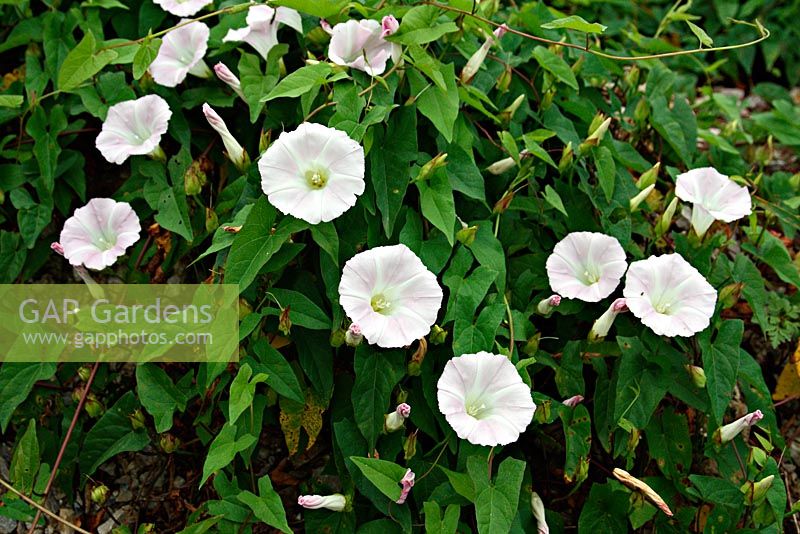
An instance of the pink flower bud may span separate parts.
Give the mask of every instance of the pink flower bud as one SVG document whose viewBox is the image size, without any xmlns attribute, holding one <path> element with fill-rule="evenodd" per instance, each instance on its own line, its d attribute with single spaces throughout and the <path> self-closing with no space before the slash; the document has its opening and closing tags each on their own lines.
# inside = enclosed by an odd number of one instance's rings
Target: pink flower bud
<svg viewBox="0 0 800 534">
<path fill-rule="evenodd" d="M 399 483 L 402 485 L 401 495 L 396 502 L 398 504 L 404 504 L 411 489 L 414 485 L 415 480 L 415 476 L 414 472 L 409 468 L 406 473 Z"/>
<path fill-rule="evenodd" d="M 405 419 L 410 416 L 411 406 L 405 403 L 403 403 L 397 406 L 396 410 L 385 415 L 385 423 L 384 428 L 387 433 L 396 431 L 403 428 Z"/>
<path fill-rule="evenodd" d="M 325 19 L 321 19 L 320 21 L 320 25 L 323 30 L 330 35 L 332 35 L 333 31 L 331 26 Z"/>
<path fill-rule="evenodd" d="M 569 407 L 573 408 L 579 404 L 585 399 L 582 395 L 576 395 L 574 396 L 569 398 L 562 401 L 563 404 Z"/>
<path fill-rule="evenodd" d="M 396 18 L 392 15 L 388 15 L 383 18 L 381 23 L 382 29 L 381 37 L 386 37 L 393 34 L 397 31 L 399 27 L 399 23 Z"/>
<path fill-rule="evenodd" d="M 495 39 L 501 39 L 509 29 L 507 25 L 505 23 L 495 29 L 493 33 Z"/>
<path fill-rule="evenodd" d="M 561 301 L 561 296 L 556 294 L 551 296 L 540 301 L 537 306 L 537 310 L 540 314 L 544 315 L 548 315 L 552 312 L 554 308 L 560 305 Z"/>
<path fill-rule="evenodd" d="M 756 412 L 749 413 L 733 422 L 721 427 L 715 432 L 714 437 L 715 441 L 720 444 L 728 442 L 732 440 L 746 428 L 753 426 L 763 418 L 763 413 L 759 410 L 754 411 Z"/>
<path fill-rule="evenodd" d="M 307 509 L 316 509 L 325 508 L 334 511 L 344 511 L 346 504 L 346 498 L 340 494 L 334 494 L 325 496 L 315 495 L 300 495 L 298 498 L 298 504 Z"/>
<path fill-rule="evenodd" d="M 356 347 L 361 343 L 363 339 L 363 335 L 360 327 L 356 324 L 352 323 L 349 327 L 345 335 L 345 341 L 349 346 Z"/>
<path fill-rule="evenodd" d="M 219 79 L 230 87 L 240 98 L 244 99 L 244 95 L 242 91 L 240 81 L 236 75 L 223 63 L 219 62 L 214 67 L 214 71 Z"/>
<path fill-rule="evenodd" d="M 396 413 L 404 418 L 408 418 L 410 415 L 411 410 L 411 406 L 405 403 L 401 403 L 403 404 L 398 405 L 396 409 Z"/>
<path fill-rule="evenodd" d="M 58 242 L 53 242 L 51 245 L 51 249 L 58 254 L 62 256 L 64 256 L 64 247 Z"/>
</svg>

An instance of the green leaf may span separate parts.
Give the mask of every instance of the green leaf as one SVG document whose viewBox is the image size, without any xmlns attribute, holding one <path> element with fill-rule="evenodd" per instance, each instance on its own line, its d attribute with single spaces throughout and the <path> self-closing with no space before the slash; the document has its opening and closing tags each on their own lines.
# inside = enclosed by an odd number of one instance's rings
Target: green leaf
<svg viewBox="0 0 800 534">
<path fill-rule="evenodd" d="M 361 471 L 370 482 L 392 501 L 396 501 L 400 497 L 401 491 L 400 482 L 408 469 L 391 462 L 379 459 L 351 456 L 350 459 Z"/>
<path fill-rule="evenodd" d="M 302 96 L 313 89 L 326 83 L 328 75 L 332 73 L 332 66 L 328 63 L 316 63 L 318 64 L 307 65 L 296 70 L 281 80 L 275 88 L 267 95 L 260 100 L 266 102 L 281 97 L 290 98 Z"/>
<path fill-rule="evenodd" d="M 718 425 L 722 423 L 725 410 L 732 397 L 739 364 L 739 348 L 743 335 L 744 325 L 741 320 L 725 320 L 721 325 L 715 339 L 711 342 L 712 329 L 710 328 L 698 335 L 698 341 L 701 350 L 703 365 L 707 380 L 706 389 L 710 399 L 711 412 L 714 420 Z"/>
<path fill-rule="evenodd" d="M 138 47 L 134 56 L 133 63 L 133 78 L 137 80 L 141 78 L 157 56 L 162 43 L 162 40 L 158 38 L 146 38 Z"/>
<path fill-rule="evenodd" d="M 356 348 L 354 362 L 355 378 L 351 397 L 356 423 L 363 436 L 367 439 L 369 450 L 373 450 L 378 436 L 384 427 L 384 416 L 389 410 L 391 391 L 405 373 L 404 356 L 403 351 L 395 350 L 387 350 L 378 352 L 367 343 L 363 343 Z"/>
<path fill-rule="evenodd" d="M 250 122 L 254 124 L 266 104 L 262 100 L 274 89 L 280 78 L 280 60 L 289 50 L 288 45 L 278 44 L 270 49 L 266 65 L 266 71 L 262 72 L 260 57 L 253 54 L 242 53 L 238 66 L 242 92 L 250 112 Z"/>
<path fill-rule="evenodd" d="M 664 396 L 672 380 L 667 358 L 657 354 L 650 354 L 639 338 L 617 336 L 617 342 L 622 353 L 616 371 L 616 399 L 614 409 L 614 421 L 618 423 L 623 418 L 628 420 L 637 428 L 641 429 L 646 427 L 654 411 Z"/>
<path fill-rule="evenodd" d="M 467 470 L 475 486 L 476 495 L 474 502 L 476 510 L 477 525 L 479 534 L 491 534 L 503 532 L 510 532 L 512 523 L 516 514 L 525 466 L 525 462 L 511 458 L 507 458 L 500 464 L 494 484 L 490 481 L 485 456 L 470 456 L 467 460 Z"/>
<path fill-rule="evenodd" d="M 272 4 L 276 6 L 283 6 L 291 8 L 306 14 L 321 18 L 328 18 L 339 14 L 348 4 L 347 0 L 327 0 L 323 1 L 315 0 L 273 0 Z"/>
<path fill-rule="evenodd" d="M 603 146 L 599 146 L 595 153 L 595 161 L 597 172 L 598 181 L 603 191 L 607 201 L 610 202 L 614 192 L 616 172 L 616 166 L 610 150 Z"/>
<path fill-rule="evenodd" d="M 539 26 L 544 29 L 569 29 L 592 34 L 603 33 L 608 27 L 598 23 L 591 23 L 579 16 L 574 15 L 554 20 Z"/>
<path fill-rule="evenodd" d="M 155 221 L 164 228 L 181 236 L 189 242 L 193 241 L 193 233 L 187 206 L 186 197 L 183 184 L 180 183 L 171 188 L 167 188 L 162 191 L 158 203 L 158 212 L 155 216 Z"/>
<path fill-rule="evenodd" d="M 448 147 L 447 151 L 448 157 L 445 169 L 453 190 L 462 193 L 468 197 L 479 201 L 485 204 L 486 198 L 484 180 L 482 175 L 471 155 L 459 146 L 453 143 Z"/>
<path fill-rule="evenodd" d="M 683 414 L 679 414 L 671 407 L 666 407 L 659 418 L 653 418 L 645 431 L 651 455 L 662 472 L 669 480 L 680 481 L 688 474 L 692 463 L 692 446 L 687 417 Z"/>
<path fill-rule="evenodd" d="M 113 406 L 107 410 L 86 435 L 80 454 L 80 471 L 86 475 L 92 475 L 99 466 L 112 457 L 122 452 L 137 451 L 141 450 L 151 442 L 145 429 L 141 428 L 134 430 L 129 416 L 133 414 L 135 410 L 139 408 L 139 404 L 133 392 L 128 390 Z"/>
<path fill-rule="evenodd" d="M 271 206 L 265 196 L 261 196 L 254 206 L 241 230 L 236 236 L 228 256 L 225 282 L 239 285 L 240 291 L 244 291 L 255 279 L 261 269 L 267 262 L 282 246 L 292 233 L 300 230 L 306 226 L 304 222 L 291 218 L 284 218 L 273 232 L 273 226 L 277 213 L 275 208 Z"/>
<path fill-rule="evenodd" d="M 687 143 L 681 123 L 677 120 L 667 101 L 666 97 L 662 96 L 657 96 L 650 101 L 652 112 L 650 116 L 650 121 L 652 125 L 663 139 L 672 147 L 684 163 L 690 164 L 690 153 L 687 147 Z"/>
<path fill-rule="evenodd" d="M 544 46 L 537 46 L 533 52 L 533 56 L 537 61 L 541 67 L 549 72 L 556 78 L 577 91 L 579 87 L 576 77 L 567 63 L 561 58 Z"/>
<path fill-rule="evenodd" d="M 4 107 L 17 108 L 21 106 L 25 98 L 21 95 L 6 95 L 0 95 L 0 107 Z"/>
<path fill-rule="evenodd" d="M 0 369 L 0 430 L 5 431 L 14 411 L 29 395 L 38 380 L 48 380 L 54 376 L 57 368 L 56 363 L 4 363 Z"/>
<path fill-rule="evenodd" d="M 420 192 L 420 202 L 422 214 L 426 219 L 444 234 L 451 246 L 454 244 L 454 228 L 456 221 L 455 203 L 451 186 L 444 172 L 436 172 L 426 181 L 415 182 Z"/>
<path fill-rule="evenodd" d="M 425 518 L 425 530 L 426 534 L 456 534 L 460 515 L 460 507 L 454 504 L 448 505 L 442 519 L 441 510 L 439 506 L 436 502 L 426 501 L 423 506 Z"/>
<path fill-rule="evenodd" d="M 229 411 L 228 422 L 231 424 L 235 424 L 240 416 L 247 408 L 253 404 L 253 400 L 257 384 L 266 381 L 267 375 L 262 372 L 251 378 L 252 374 L 252 368 L 245 362 L 239 369 L 237 375 L 232 382 L 230 386 L 228 410 Z"/>
<path fill-rule="evenodd" d="M 28 495 L 33 489 L 40 463 L 40 451 L 36 428 L 36 419 L 31 419 L 25 432 L 19 440 L 12 456 L 10 468 L 10 478 L 16 489 Z"/>
<path fill-rule="evenodd" d="M 252 510 L 254 515 L 258 520 L 287 534 L 292 534 L 292 531 L 287 522 L 286 515 L 280 496 L 273 488 L 271 481 L 267 474 L 258 480 L 259 495 L 257 496 L 249 491 L 242 491 L 236 498 Z"/>
<path fill-rule="evenodd" d="M 312 301 L 302 293 L 291 290 L 276 288 L 271 288 L 270 293 L 279 301 L 281 306 L 289 309 L 289 318 L 294 324 L 314 330 L 330 330 L 331 326 L 331 321 L 327 314 Z M 269 313 L 278 311 L 274 308 L 270 308 Z"/>
<path fill-rule="evenodd" d="M 689 27 L 692 32 L 697 37 L 700 42 L 700 44 L 709 47 L 713 47 L 713 41 L 703 29 L 690 21 L 686 20 L 685 22 Z"/>
<path fill-rule="evenodd" d="M 249 447 L 258 440 L 256 437 L 250 434 L 244 434 L 240 438 L 236 439 L 237 427 L 227 422 L 222 428 L 210 446 L 209 451 L 203 466 L 203 471 L 200 482 L 200 488 L 204 485 L 208 478 L 212 474 L 232 463 L 236 455 Z"/>
<path fill-rule="evenodd" d="M 279 394 L 301 404 L 305 404 L 305 395 L 294 371 L 283 355 L 270 345 L 266 338 L 260 338 L 253 346 L 253 350 L 260 365 L 256 365 L 254 370 L 260 373 L 266 374 L 265 382 Z"/>
<path fill-rule="evenodd" d="M 566 216 L 568 215 L 561 198 L 559 194 L 549 185 L 545 185 L 544 198 L 546 202 Z"/>
<path fill-rule="evenodd" d="M 546 150 L 541 147 L 533 134 L 525 134 L 523 138 L 525 145 L 527 151 L 539 159 L 543 161 L 552 167 L 557 168 L 556 164 Z"/>
<path fill-rule="evenodd" d="M 391 236 L 396 218 L 400 211 L 407 188 L 411 178 L 409 162 L 416 160 L 418 153 L 416 106 L 403 106 L 392 114 L 389 120 L 385 135 L 381 135 L 381 128 L 376 128 L 375 146 L 381 146 L 382 150 L 371 150 L 370 157 L 371 182 L 375 190 L 376 204 L 381 213 L 381 218 L 386 236 Z"/>
<path fill-rule="evenodd" d="M 428 118 L 448 142 L 452 141 L 456 121 L 458 114 L 460 100 L 456 83 L 455 66 L 451 63 L 444 66 L 440 71 L 444 79 L 446 89 L 442 89 L 436 85 L 427 81 L 416 70 L 409 70 L 408 74 L 412 92 L 417 96 L 416 101 L 419 111 Z"/>
<path fill-rule="evenodd" d="M 96 42 L 95 38 L 91 31 L 88 31 L 77 45 L 65 58 L 59 70 L 58 79 L 58 89 L 62 91 L 68 91 L 77 87 L 83 82 L 90 78 L 117 57 L 117 52 L 113 50 L 106 50 L 95 52 Z"/>
<path fill-rule="evenodd" d="M 565 435 L 566 451 L 564 473 L 565 480 L 580 483 L 586 477 L 582 467 L 588 464 L 592 438 L 591 433 L 591 422 L 588 410 L 583 404 L 579 404 L 573 409 L 565 408 L 560 411 L 559 415 L 562 421 Z"/>
<path fill-rule="evenodd" d="M 176 410 L 182 412 L 186 408 L 187 397 L 172 381 L 165 371 L 156 364 L 141 364 L 136 367 L 137 392 L 142 405 L 154 418 L 156 431 L 160 433 L 168 431 L 173 425 L 173 415 Z"/>
<path fill-rule="evenodd" d="M 612 483 L 599 484 L 595 483 L 591 487 L 588 498 L 582 508 L 578 522 L 578 532 L 595 532 L 599 533 L 628 532 L 627 518 L 629 505 L 629 494 L 624 491 L 615 489 Z"/>
<path fill-rule="evenodd" d="M 330 256 L 336 266 L 339 264 L 339 238 L 335 227 L 332 222 L 324 222 L 316 225 L 312 225 L 310 229 L 312 237 L 319 247 Z"/>
<path fill-rule="evenodd" d="M 399 30 L 389 38 L 390 41 L 408 45 L 420 45 L 437 40 L 445 34 L 458 31 L 458 27 L 453 21 L 437 22 L 441 12 L 434 6 L 416 6 L 408 11 L 402 18 L 401 24 Z"/>
<path fill-rule="evenodd" d="M 193 524 L 175 534 L 204 534 L 210 530 L 220 522 L 223 518 L 223 516 L 219 516 L 211 517 L 202 521 L 198 523 Z"/>
</svg>

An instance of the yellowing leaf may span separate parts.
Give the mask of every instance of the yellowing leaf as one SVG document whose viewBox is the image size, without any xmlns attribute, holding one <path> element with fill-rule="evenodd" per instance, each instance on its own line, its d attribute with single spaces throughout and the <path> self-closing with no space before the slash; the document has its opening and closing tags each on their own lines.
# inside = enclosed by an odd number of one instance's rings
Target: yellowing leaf
<svg viewBox="0 0 800 534">
<path fill-rule="evenodd" d="M 778 401 L 795 397 L 800 397 L 800 340 L 794 353 L 783 369 L 780 375 L 772 396 L 773 400 Z"/>
</svg>

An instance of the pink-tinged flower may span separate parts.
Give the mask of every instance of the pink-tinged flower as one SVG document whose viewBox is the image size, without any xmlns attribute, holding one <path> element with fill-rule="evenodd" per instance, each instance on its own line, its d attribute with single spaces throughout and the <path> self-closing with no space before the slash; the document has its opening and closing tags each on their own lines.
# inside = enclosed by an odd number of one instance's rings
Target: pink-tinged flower
<svg viewBox="0 0 800 534">
<path fill-rule="evenodd" d="M 210 33 L 209 27 L 201 22 L 192 22 L 167 33 L 164 37 L 156 58 L 148 68 L 155 82 L 162 86 L 174 87 L 183 82 L 187 75 L 191 74 L 203 78 L 211 77 L 211 71 L 203 60 L 205 54 Z"/>
<path fill-rule="evenodd" d="M 531 501 L 532 512 L 537 523 L 537 534 L 549 534 L 549 527 L 546 521 L 545 508 L 542 500 L 536 492 L 532 492 Z"/>
<path fill-rule="evenodd" d="M 435 275 L 429 271 L 418 257 L 406 245 L 398 245 L 377 247 L 357 254 L 345 263 L 339 287 L 340 303 L 348 317 L 358 325 L 368 342 L 386 348 L 395 348 L 407 346 L 428 334 L 440 310 L 443 294 Z"/>
<path fill-rule="evenodd" d="M 246 20 L 247 26 L 240 29 L 229 29 L 222 42 L 243 41 L 251 45 L 263 58 L 267 59 L 269 51 L 278 43 L 277 34 L 280 23 L 286 25 L 301 33 L 303 32 L 301 15 L 293 9 L 285 7 L 274 8 L 263 5 L 257 5 L 249 8 Z"/>
<path fill-rule="evenodd" d="M 96 139 L 96 146 L 106 160 L 112 163 L 121 164 L 131 155 L 143 155 L 152 153 L 158 149 L 161 137 L 167 130 L 172 113 L 166 101 L 158 95 L 148 95 L 138 99 L 118 103 L 110 107 L 100 133 Z"/>
<path fill-rule="evenodd" d="M 323 508 L 334 511 L 340 512 L 344 510 L 346 506 L 346 498 L 343 494 L 335 494 L 323 496 L 317 495 L 300 495 L 298 498 L 298 504 L 307 509 L 318 509 Z"/>
<path fill-rule="evenodd" d="M 411 406 L 405 403 L 401 403 L 394 411 L 385 415 L 385 423 L 384 428 L 386 432 L 393 432 L 402 428 L 403 428 L 405 420 L 410 416 Z"/>
<path fill-rule="evenodd" d="M 572 232 L 556 244 L 552 254 L 547 258 L 546 267 L 551 289 L 563 297 L 590 302 L 597 302 L 608 296 L 616 289 L 627 267 L 625 253 L 618 241 L 612 237 L 601 233 L 587 232 Z"/>
<path fill-rule="evenodd" d="M 627 306 L 633 314 L 657 334 L 671 337 L 678 336 L 690 336 L 705 329 L 709 324 L 715 308 L 717 293 L 704 277 L 679 254 L 667 254 L 633 262 L 629 268 L 623 293 Z"/>
<path fill-rule="evenodd" d="M 580 395 L 576 395 L 562 401 L 562 404 L 569 407 L 573 408 L 579 404 L 584 401 L 584 396 Z"/>
<path fill-rule="evenodd" d="M 207 120 L 214 130 L 219 133 L 222 139 L 229 159 L 235 164 L 238 169 L 243 171 L 249 165 L 250 161 L 249 157 L 244 149 L 233 136 L 228 129 L 224 121 L 208 103 L 204 103 L 202 109 Z"/>
<path fill-rule="evenodd" d="M 401 493 L 400 497 L 396 501 L 397 504 L 404 504 L 415 482 L 415 473 L 409 468 L 400 482 L 402 486 Z"/>
<path fill-rule="evenodd" d="M 747 188 L 738 185 L 727 176 L 720 173 L 712 167 L 706 167 L 691 170 L 677 176 L 676 187 L 676 196 L 682 200 L 693 204 L 692 211 L 691 223 L 697 234 L 702 237 L 715 220 L 730 222 L 737 220 L 750 214 L 752 210 L 752 202 Z"/>
<path fill-rule="evenodd" d="M 73 215 L 64 224 L 59 241 L 63 248 L 64 256 L 73 266 L 83 265 L 90 269 L 99 270 L 114 264 L 117 258 L 125 254 L 126 249 L 138 241 L 141 228 L 137 215 L 128 203 L 115 201 L 107 198 L 96 198 L 89 201 L 86 206 L 76 209 Z"/>
<path fill-rule="evenodd" d="M 608 308 L 594 323 L 588 337 L 589 341 L 600 341 L 606 337 L 618 314 L 626 311 L 627 313 L 628 309 L 625 298 L 618 298 Z"/>
<path fill-rule="evenodd" d="M 395 33 L 399 28 L 399 23 L 397 19 L 392 15 L 387 15 L 389 16 L 384 16 L 381 22 L 382 31 L 381 33 L 381 37 L 386 37 L 391 35 Z"/>
<path fill-rule="evenodd" d="M 191 17 L 207 5 L 211 3 L 214 0 L 153 0 L 155 4 L 159 5 L 164 10 L 176 16 L 183 17 Z"/>
<path fill-rule="evenodd" d="M 58 242 L 54 242 L 52 243 L 51 244 L 51 250 L 52 250 L 59 255 L 63 257 L 64 255 L 64 247 Z"/>
<path fill-rule="evenodd" d="M 718 428 L 714 435 L 714 438 L 717 443 L 725 443 L 732 440 L 741 433 L 744 429 L 752 426 L 759 422 L 764 417 L 762 412 L 760 410 L 756 410 L 722 427 Z"/>
<path fill-rule="evenodd" d="M 238 77 L 222 62 L 218 62 L 214 67 L 214 71 L 218 78 L 232 89 L 240 98 L 245 99 L 241 86 L 241 83 Z"/>
<path fill-rule="evenodd" d="M 488 37 L 477 51 L 470 57 L 462 71 L 460 77 L 462 83 L 469 84 L 482 66 L 491 48 L 497 40 L 501 39 L 508 29 L 507 25 L 503 24 L 495 29 L 492 36 Z"/>
<path fill-rule="evenodd" d="M 315 123 L 303 123 L 293 132 L 283 132 L 261 157 L 258 166 L 262 179 L 262 188 L 272 205 L 282 212 L 304 220 L 312 224 L 331 221 L 355 205 L 357 199 L 364 191 L 365 158 L 363 148 L 344 132 Z"/>
<path fill-rule="evenodd" d="M 530 390 L 524 383 L 515 367 L 505 356 L 483 352 L 475 354 L 466 354 L 452 359 L 447 363 L 437 384 L 439 409 L 459 437 L 473 444 L 487 446 L 506 445 L 516 441 L 532 420 L 536 407 L 531 397 Z"/>
<path fill-rule="evenodd" d="M 385 71 L 387 62 L 390 57 L 396 64 L 399 60 L 401 52 L 400 45 L 385 40 L 386 32 L 391 30 L 394 24 L 384 16 L 384 25 L 374 20 L 369 19 L 361 20 L 351 20 L 338 24 L 332 28 L 328 54 L 330 60 L 335 64 L 352 68 L 363 71 L 372 76 L 380 75 Z"/>
<path fill-rule="evenodd" d="M 363 338 L 363 334 L 360 328 L 357 324 L 353 323 L 349 327 L 345 334 L 345 342 L 348 346 L 355 347 L 361 344 Z"/>
<path fill-rule="evenodd" d="M 554 309 L 560 305 L 561 301 L 561 296 L 556 294 L 549 297 L 541 300 L 537 305 L 537 310 L 540 314 L 545 315 L 549 315 Z"/>
</svg>

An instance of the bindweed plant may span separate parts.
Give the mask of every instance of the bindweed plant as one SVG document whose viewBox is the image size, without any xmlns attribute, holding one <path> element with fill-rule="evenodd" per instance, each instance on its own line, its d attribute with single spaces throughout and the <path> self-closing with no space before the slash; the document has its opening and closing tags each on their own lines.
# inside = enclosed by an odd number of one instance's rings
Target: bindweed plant
<svg viewBox="0 0 800 534">
<path fill-rule="evenodd" d="M 3 434 L 3 516 L 29 532 L 44 522 L 81 532 L 147 533 L 370 532 L 490 533 L 523 532 L 777 532 L 797 526 L 796 417 L 800 380 L 797 348 L 800 108 L 797 48 L 790 45 L 798 6 L 775 1 L 575 2 L 273 0 L 267 3 L 202 0 L 97 0 L 0 3 L 3 66 L 0 109 L 0 283 L 54 283 L 233 284 L 239 292 L 238 359 L 229 363 L 4 363 L 0 369 L 0 428 Z"/>
</svg>

